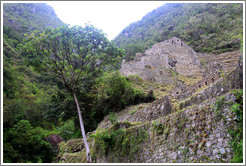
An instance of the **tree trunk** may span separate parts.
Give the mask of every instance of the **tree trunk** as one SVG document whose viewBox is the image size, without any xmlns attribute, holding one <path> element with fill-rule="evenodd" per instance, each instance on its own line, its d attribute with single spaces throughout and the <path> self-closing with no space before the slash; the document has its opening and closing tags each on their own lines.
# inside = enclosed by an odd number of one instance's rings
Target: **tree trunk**
<svg viewBox="0 0 246 166">
<path fill-rule="evenodd" d="M 84 125 L 81 113 L 79 104 L 74 90 L 72 90 L 73 95 L 76 105 L 78 113 L 80 124 L 82 134 L 84 142 L 84 143 L 86 150 L 86 154 L 87 162 L 89 162 L 90 164 L 91 160 L 91 156 L 89 147 L 87 141 L 85 133 Z"/>
</svg>

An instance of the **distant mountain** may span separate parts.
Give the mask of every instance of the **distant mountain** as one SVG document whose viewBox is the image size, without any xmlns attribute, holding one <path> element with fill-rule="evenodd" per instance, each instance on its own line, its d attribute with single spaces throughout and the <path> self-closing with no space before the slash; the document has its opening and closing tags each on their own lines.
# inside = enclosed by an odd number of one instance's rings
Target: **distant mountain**
<svg viewBox="0 0 246 166">
<path fill-rule="evenodd" d="M 190 46 L 197 52 L 205 52 L 220 53 L 240 48 L 240 39 L 242 38 L 243 28 L 243 4 L 217 3 L 191 3 L 187 4 L 179 3 L 174 3 L 172 4 L 165 4 L 149 13 L 139 21 L 131 24 L 122 31 L 113 41 L 120 47 L 126 49 L 126 59 L 128 60 L 133 59 L 136 52 L 142 52 L 157 43 L 175 36 L 181 39 Z"/>
<path fill-rule="evenodd" d="M 9 27 L 13 28 L 16 32 L 23 35 L 23 34 L 32 32 L 34 30 L 39 30 L 43 31 L 47 27 L 56 27 L 65 25 L 56 15 L 54 9 L 50 6 L 44 3 L 3 3 L 3 24 L 5 27 Z"/>
</svg>

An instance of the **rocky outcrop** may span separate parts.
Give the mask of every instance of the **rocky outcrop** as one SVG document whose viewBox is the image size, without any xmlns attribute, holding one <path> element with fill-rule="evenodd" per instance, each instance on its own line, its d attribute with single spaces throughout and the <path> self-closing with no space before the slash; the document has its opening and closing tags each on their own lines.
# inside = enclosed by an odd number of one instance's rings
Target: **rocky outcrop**
<svg viewBox="0 0 246 166">
<path fill-rule="evenodd" d="M 153 47 L 145 51 L 145 53 L 140 53 L 136 54 L 135 60 L 127 62 L 123 61 L 122 66 L 120 70 L 121 74 L 126 76 L 136 74 L 145 80 L 166 83 L 170 83 L 174 82 L 173 76 L 177 74 L 188 76 L 194 76 L 201 75 L 200 68 L 200 62 L 197 57 L 196 52 L 178 38 L 174 37 L 154 45 Z"/>
</svg>

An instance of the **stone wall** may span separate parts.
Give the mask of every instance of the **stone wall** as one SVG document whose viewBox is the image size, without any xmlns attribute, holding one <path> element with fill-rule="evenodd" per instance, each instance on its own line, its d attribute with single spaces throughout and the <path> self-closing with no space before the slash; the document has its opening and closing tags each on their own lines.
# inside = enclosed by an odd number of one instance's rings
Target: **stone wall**
<svg viewBox="0 0 246 166">
<path fill-rule="evenodd" d="M 213 64 L 208 66 L 204 72 L 203 73 L 203 79 L 200 81 L 199 81 L 193 85 L 189 86 L 189 87 L 182 83 L 178 83 L 176 87 L 174 89 L 173 88 L 171 93 L 173 98 L 180 99 L 178 100 L 184 99 L 190 96 L 199 89 L 204 88 L 204 86 L 207 86 L 214 83 L 215 82 L 220 78 L 222 70 L 222 68 L 219 64 L 215 63 Z"/>
<path fill-rule="evenodd" d="M 121 112 L 117 114 L 116 114 L 118 118 L 116 119 L 120 122 L 126 121 L 133 122 L 144 122 L 154 120 L 159 118 L 160 117 L 165 116 L 173 112 L 174 110 L 172 105 L 168 96 L 164 97 L 159 100 L 155 101 L 149 105 L 141 105 L 136 108 L 125 109 L 127 110 L 123 113 Z M 104 118 L 104 120 L 98 125 L 98 129 L 99 128 L 105 129 L 108 128 L 113 125 L 112 124 L 109 119 L 109 115 Z"/>
<path fill-rule="evenodd" d="M 228 93 L 223 96 L 223 107 L 220 108 L 219 114 L 215 113 L 217 97 L 211 100 L 206 100 L 200 104 L 180 111 L 169 114 L 167 116 L 161 117 L 153 121 L 149 122 L 128 125 L 126 128 L 117 134 L 108 135 L 110 132 L 115 133 L 119 130 L 118 123 L 105 130 L 99 130 L 98 132 L 102 134 L 107 133 L 104 137 L 93 137 L 88 139 L 93 158 L 93 162 L 100 163 L 167 163 L 198 163 L 202 162 L 207 163 L 216 163 L 229 162 L 233 157 L 233 152 L 230 143 L 230 135 L 228 130 L 236 127 L 236 122 L 233 120 L 235 115 L 229 108 L 236 98 L 233 93 Z M 65 144 L 61 144 L 61 152 L 58 158 L 60 162 L 85 162 L 85 149 L 75 148 L 69 142 Z M 115 139 L 118 141 L 109 143 L 100 141 L 108 141 L 111 139 Z M 106 144 L 108 148 L 102 150 L 102 145 Z M 80 145 L 83 140 L 78 140 Z M 110 139 L 101 139 L 105 137 Z"/>
<path fill-rule="evenodd" d="M 212 106 L 215 104 L 216 99 L 204 101 L 201 105 L 178 112 L 173 113 L 154 121 L 140 125 L 134 126 L 128 129 L 129 135 L 140 135 L 144 138 L 136 145 L 138 148 L 136 153 L 117 155 L 122 147 L 122 144 L 117 145 L 119 150 L 108 151 L 106 156 L 96 156 L 95 162 L 107 162 L 111 163 L 116 162 L 120 162 L 157 163 L 168 163 L 179 162 L 186 163 L 207 162 L 205 163 L 228 162 L 233 157 L 233 153 L 229 144 L 230 140 L 230 135 L 227 129 L 235 127 L 235 123 L 233 120 L 234 115 L 232 111 L 229 110 L 230 105 L 224 105 L 224 106 L 220 113 L 225 119 L 216 117 Z M 225 102 L 234 102 L 235 96 L 229 93 L 225 95 Z M 146 135 L 144 136 L 143 131 Z"/>
<path fill-rule="evenodd" d="M 195 94 L 191 96 L 183 101 L 180 102 L 180 109 L 185 108 L 194 104 L 198 104 L 207 99 L 222 95 L 228 92 L 232 89 L 243 89 L 243 71 L 242 62 L 240 62 L 238 67 L 233 71 L 232 72 L 227 74 L 223 77 L 219 78 L 217 81 L 212 84 L 208 85 L 205 89 L 203 89 Z"/>
</svg>

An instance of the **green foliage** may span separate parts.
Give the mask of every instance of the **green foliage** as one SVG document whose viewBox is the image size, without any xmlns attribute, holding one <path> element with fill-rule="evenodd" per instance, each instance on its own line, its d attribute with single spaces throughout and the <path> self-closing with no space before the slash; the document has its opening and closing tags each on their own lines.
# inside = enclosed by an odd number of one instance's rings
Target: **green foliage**
<svg viewBox="0 0 246 166">
<path fill-rule="evenodd" d="M 141 129 L 136 133 L 132 133 L 131 130 L 123 129 L 118 126 L 129 126 L 128 122 L 122 122 L 118 123 L 115 123 L 113 127 L 111 129 L 107 130 L 100 130 L 102 131 L 97 130 L 97 132 L 93 135 L 90 137 L 94 137 L 96 150 L 94 153 L 100 153 L 101 150 L 106 156 L 110 150 L 112 153 L 113 151 L 117 151 L 120 155 L 122 157 L 128 157 L 132 162 L 134 161 L 134 157 L 133 156 L 137 153 L 140 148 L 141 150 L 141 144 L 147 137 L 148 139 L 148 133 L 145 131 Z"/>
<path fill-rule="evenodd" d="M 117 120 L 118 118 L 116 114 L 111 112 L 110 111 L 109 118 L 110 122 L 113 124 L 119 122 Z"/>
<path fill-rule="evenodd" d="M 4 136 L 4 143 L 3 147 L 4 155 L 4 162 L 51 162 L 54 156 L 54 155 L 51 151 L 51 145 L 47 142 L 42 139 L 45 137 L 45 131 L 41 128 L 40 127 L 34 128 L 32 126 L 27 120 L 21 120 L 10 129 Z"/>
<path fill-rule="evenodd" d="M 232 160 L 229 162 L 236 163 L 242 163 L 243 161 L 243 124 L 243 90 L 237 90 L 233 92 L 237 98 L 236 102 L 235 104 L 231 106 L 231 110 L 235 113 L 235 117 L 234 119 L 237 123 L 237 127 L 238 128 L 229 130 L 229 132 L 231 136 L 232 139 L 231 144 L 232 147 L 234 152 L 234 156 Z"/>
<path fill-rule="evenodd" d="M 225 103 L 224 100 L 225 102 L 225 98 L 223 97 L 219 97 L 216 101 L 214 105 L 214 109 L 213 107 L 215 115 L 215 116 L 217 119 L 221 119 L 223 117 L 222 112 L 223 107 Z"/>
<path fill-rule="evenodd" d="M 52 27 L 64 26 L 65 25 L 56 15 L 53 9 L 48 5 L 44 3 L 4 3 L 3 6 L 3 13 L 4 13 L 3 17 L 4 19 L 3 24 L 7 26 L 12 27 L 15 31 L 17 33 L 21 36 L 25 35 L 24 34 L 32 32 L 33 30 L 37 30 L 37 29 L 41 30 L 45 30 L 45 28 L 49 26 Z"/>
<path fill-rule="evenodd" d="M 131 43 L 133 44 L 127 44 L 121 47 L 126 51 L 124 59 L 127 61 L 133 60 L 137 52 L 138 53 L 142 53 L 144 52 L 144 48 L 143 45 L 139 44 Z"/>
<path fill-rule="evenodd" d="M 118 64 L 121 56 L 123 56 L 123 51 L 117 48 L 106 38 L 104 33 L 101 30 L 97 29 L 91 25 L 87 25 L 84 27 L 78 26 L 66 27 L 66 26 L 53 29 L 52 28 L 48 28 L 42 33 L 35 31 L 27 37 L 25 44 L 20 45 L 26 57 L 27 64 L 33 66 L 38 71 L 44 71 L 51 75 L 58 80 L 57 83 L 62 82 L 67 89 L 81 101 L 79 104 L 84 111 L 86 107 L 88 112 L 82 111 L 83 115 L 87 120 L 85 126 L 89 126 L 89 130 L 95 129 L 95 128 L 98 123 L 93 122 L 94 115 L 97 113 L 91 109 L 91 101 L 87 102 L 87 100 L 92 99 L 93 101 L 93 96 L 87 95 L 91 87 L 94 83 L 93 79 L 104 70 L 110 70 Z M 64 120 L 74 117 L 76 112 L 71 110 L 76 110 L 74 103 L 72 105 L 73 98 L 63 91 L 64 86 L 59 88 L 58 94 L 53 92 L 52 99 L 52 103 L 46 113 L 47 121 L 55 117 L 60 117 Z M 76 120 L 75 125 L 76 130 L 79 124 Z M 94 123 L 91 127 L 91 123 Z"/>
<path fill-rule="evenodd" d="M 95 87 L 96 102 L 94 105 L 96 106 L 95 110 L 100 110 L 106 115 L 110 112 L 115 112 L 119 111 L 129 105 L 136 104 L 141 102 L 144 101 L 144 94 L 140 90 L 136 89 L 133 88 L 131 82 L 127 81 L 126 77 L 120 75 L 120 74 L 117 70 L 116 72 L 108 73 L 104 73 L 104 75 L 98 79 L 97 83 Z"/>
<path fill-rule="evenodd" d="M 157 135 L 159 135 L 163 134 L 164 128 L 164 127 L 160 121 L 153 121 L 154 129 L 155 131 L 156 129 Z"/>
<path fill-rule="evenodd" d="M 45 71 L 55 77 L 62 81 L 67 88 L 72 91 L 78 86 L 78 83 L 86 79 L 92 75 L 97 72 L 106 65 L 110 64 L 119 63 L 120 58 L 123 54 L 121 50 L 115 47 L 108 40 L 102 32 L 91 25 L 87 25 L 87 26 L 83 28 L 79 26 L 67 27 L 62 27 L 53 29 L 48 27 L 43 33 L 36 31 L 28 36 L 25 45 L 21 45 L 26 55 L 28 64 L 29 64 L 35 67 L 35 69 Z"/>
<path fill-rule="evenodd" d="M 44 119 L 47 121 L 51 121 L 56 125 L 60 125 L 58 120 L 60 118 L 64 121 L 68 120 L 73 117 L 76 116 L 76 108 L 74 102 L 74 100 L 68 91 L 62 87 L 56 87 L 56 88 L 52 94 L 50 96 L 50 100 L 47 104 L 48 106 L 46 110 L 44 112 Z M 70 111 L 73 110 L 75 111 Z"/>
<path fill-rule="evenodd" d="M 57 128 L 59 129 L 59 134 L 64 140 L 68 140 L 72 138 L 74 138 L 75 130 L 74 119 L 72 118 L 60 124 L 61 127 Z"/>
<path fill-rule="evenodd" d="M 192 47 L 195 51 L 202 52 L 220 53 L 240 48 L 240 38 L 243 32 L 243 5 L 238 3 L 198 3 L 167 3 L 149 13 L 139 21 L 131 24 L 122 31 L 114 40 L 117 46 L 125 49 L 127 57 L 135 57 L 135 52 L 134 45 L 139 46 L 145 50 L 150 47 L 159 42 L 170 38 L 174 36 L 178 37 Z M 139 50 L 137 51 L 141 52 L 144 50 Z"/>
<path fill-rule="evenodd" d="M 3 73 L 4 82 L 3 87 L 4 105 L 4 127 L 7 128 L 14 127 L 12 126 L 22 119 L 30 120 L 31 124 L 36 126 L 42 123 L 43 114 L 41 110 L 45 110 L 47 106 L 47 101 L 49 100 L 49 96 L 51 89 L 50 85 L 48 85 L 44 82 L 45 76 L 40 80 L 41 74 L 37 73 L 30 67 L 26 67 L 21 57 L 16 55 L 21 53 L 16 49 L 17 43 L 21 42 L 20 39 L 12 28 L 5 28 L 4 41 L 7 41 L 8 45 L 4 44 L 3 51 L 4 68 Z M 17 54 L 14 52 L 18 52 Z"/>
<path fill-rule="evenodd" d="M 59 132 L 52 127 L 52 122 L 57 123 L 56 119 L 60 118 L 59 111 L 59 107 L 55 113 L 55 104 L 58 104 L 58 96 L 55 101 L 52 94 L 57 94 L 57 87 L 61 87 L 59 81 L 43 72 L 36 72 L 32 66 L 27 66 L 22 59 L 26 56 L 21 47 L 18 47 L 19 44 L 24 45 L 23 36 L 24 33 L 29 32 L 30 29 L 22 30 L 23 26 L 30 27 L 32 32 L 35 29 L 44 30 L 46 26 L 50 25 L 51 26 L 57 26 L 54 17 L 49 17 L 50 8 L 45 9 L 46 5 L 28 4 L 6 4 L 5 2 L 4 7 L 3 46 L 3 59 L 4 63 L 3 76 L 4 80 L 3 89 L 4 104 L 3 102 L 4 150 L 4 162 L 52 162 L 53 153 L 51 155 L 49 144 L 42 139 L 51 134 L 56 134 Z M 22 136 L 19 134 L 18 136 L 19 128 L 15 125 L 24 124 L 21 120 L 27 120 L 31 125 L 30 131 L 22 132 L 25 135 L 30 139 L 30 144 L 28 143 L 31 146 L 25 151 L 18 148 L 19 144 L 23 147 L 24 141 L 21 137 L 19 143 L 17 139 Z M 45 10 L 47 16 L 46 18 L 50 20 L 45 21 L 45 25 L 36 17 L 36 23 L 32 22 L 33 16 L 35 17 L 35 13 L 30 14 L 28 9 L 36 10 L 36 14 L 40 14 Z M 64 108 L 60 112 L 70 112 L 71 107 L 67 103 L 67 96 L 59 98 L 64 100 L 60 108 Z M 69 119 L 68 115 L 64 116 L 60 115 L 64 120 Z M 38 144 L 32 147 L 36 148 L 31 152 L 32 144 Z M 76 132 L 70 135 L 78 134 Z M 26 122 L 25 125 L 30 127 Z M 48 23 L 52 20 L 52 24 Z M 38 137 L 36 141 L 34 137 Z M 40 154 L 36 153 L 40 150 Z M 24 19 L 19 17 L 25 17 Z"/>
</svg>

